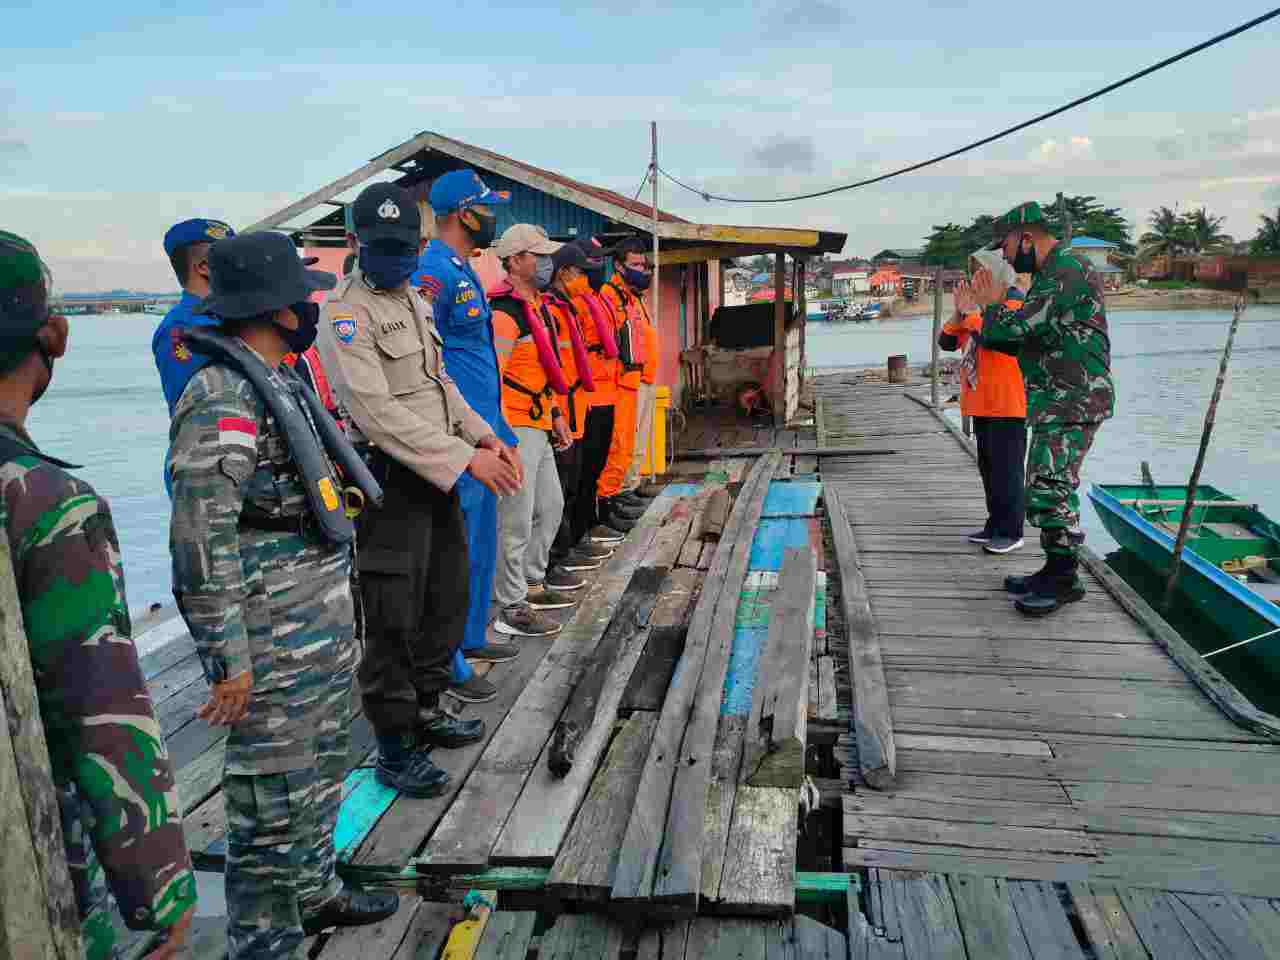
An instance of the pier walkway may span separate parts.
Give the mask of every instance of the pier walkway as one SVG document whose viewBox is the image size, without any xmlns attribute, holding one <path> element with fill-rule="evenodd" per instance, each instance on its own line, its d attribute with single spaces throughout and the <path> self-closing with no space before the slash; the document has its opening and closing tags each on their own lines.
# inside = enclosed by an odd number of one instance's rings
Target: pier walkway
<svg viewBox="0 0 1280 960">
<path fill-rule="evenodd" d="M 876 790 L 863 779 L 857 726 L 844 740 L 849 788 L 843 799 L 843 858 L 848 869 L 869 871 L 863 916 L 849 919 L 853 958 L 1105 957 L 1179 959 L 1280 957 L 1280 745 L 1231 721 L 1127 608 L 1104 569 L 1084 571 L 1089 596 L 1044 621 L 1022 617 L 1001 588 L 1005 574 L 1036 570 L 1044 558 L 1030 529 L 1026 549 L 1004 558 L 987 555 L 964 539 L 985 517 L 978 472 L 960 437 L 903 389 L 830 377 L 817 380 L 822 445 L 894 448 L 895 456 L 821 459 L 827 510 L 838 497 L 852 531 L 858 583 L 841 568 L 840 588 L 859 590 L 870 605 L 869 639 L 878 644 L 896 758 L 896 779 Z M 850 637 L 850 660 L 859 668 L 858 637 Z"/>
</svg>

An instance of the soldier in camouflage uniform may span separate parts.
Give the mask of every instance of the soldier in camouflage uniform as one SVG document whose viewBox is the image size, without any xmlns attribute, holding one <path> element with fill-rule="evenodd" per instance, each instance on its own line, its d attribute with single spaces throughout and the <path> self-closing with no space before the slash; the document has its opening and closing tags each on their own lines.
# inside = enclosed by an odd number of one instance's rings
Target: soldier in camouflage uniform
<svg viewBox="0 0 1280 960">
<path fill-rule="evenodd" d="M 169 930 L 167 942 L 150 956 L 170 957 L 184 941 L 195 903 L 195 886 L 183 835 L 172 769 L 131 637 L 119 547 L 108 504 L 66 470 L 71 466 L 40 452 L 24 428 L 27 410 L 50 384 L 54 359 L 65 354 L 68 322 L 47 310 L 48 274 L 33 246 L 17 236 L 0 232 L 0 472 L 0 514 L 8 540 L 59 805 L 68 864 L 80 914 L 86 956 L 92 960 L 112 957 L 114 939 L 109 894 L 114 896 L 126 925 L 135 930 Z"/>
<path fill-rule="evenodd" d="M 1032 616 L 1046 615 L 1085 596 L 1076 554 L 1085 537 L 1080 531 L 1078 490 L 1081 465 L 1102 422 L 1114 414 L 1114 391 L 1110 371 L 1110 344 L 1101 281 L 1086 259 L 1066 249 L 1049 233 L 1039 204 L 1028 201 L 995 222 L 997 244 L 1018 273 L 1031 273 L 1034 279 L 1021 308 L 1014 310 L 1001 305 L 1004 293 L 985 270 L 975 279 L 974 293 L 985 308 L 981 338 L 983 347 L 1017 354 L 1028 394 L 1028 419 L 1031 429 L 1027 470 L 1027 520 L 1041 530 L 1041 544 L 1047 556 L 1045 567 L 1029 577 L 1008 577 L 1005 584 L 1020 611 Z"/>
<path fill-rule="evenodd" d="M 375 922 L 395 912 L 398 897 L 346 889 L 335 875 L 333 832 L 348 758 L 351 685 L 357 657 L 349 582 L 350 548 L 319 535 L 295 450 L 316 443 L 314 420 L 304 419 L 308 435 L 289 436 L 244 368 L 222 358 L 201 369 L 188 383 L 174 410 L 168 466 L 172 481 L 171 545 L 175 594 L 212 687 L 212 699 L 200 712 L 209 722 L 229 724 L 223 784 L 228 820 L 226 883 L 230 958 L 294 957 L 305 935 L 332 926 Z M 319 308 L 305 301 L 313 290 L 333 287 L 333 275 L 305 269 L 288 237 L 258 232 L 224 240 L 210 250 L 212 293 L 199 308 L 222 317 L 221 333 L 253 351 L 263 363 L 252 367 L 291 414 L 299 402 L 280 363 L 287 353 L 304 351 L 314 338 Z M 330 491 L 339 487 L 331 462 L 323 462 Z"/>
</svg>

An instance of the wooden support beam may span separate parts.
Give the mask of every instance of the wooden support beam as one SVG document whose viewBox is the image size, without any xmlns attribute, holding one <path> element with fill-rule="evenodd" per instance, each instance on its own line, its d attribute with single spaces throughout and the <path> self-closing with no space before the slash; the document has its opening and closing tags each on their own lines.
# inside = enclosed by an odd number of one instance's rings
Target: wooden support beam
<svg viewBox="0 0 1280 960">
<path fill-rule="evenodd" d="M 31 958 L 35 960 L 78 960 L 82 956 L 79 916 L 67 865 L 61 821 L 39 705 L 7 538 L 0 538 L 0 859 L 6 876 L 0 884 L 0 956 Z"/>
<path fill-rule="evenodd" d="M 804 780 L 810 656 L 814 631 L 814 600 L 818 559 L 810 548 L 799 549 L 787 549 L 774 596 L 765 650 L 761 652 L 760 664 L 754 685 L 752 707 L 746 735 L 741 782 L 756 787 L 800 787 Z"/>
<path fill-rule="evenodd" d="M 786 341 L 785 320 L 786 312 L 785 289 L 785 256 L 778 252 L 775 256 L 775 268 L 774 285 L 775 289 L 773 345 L 774 353 L 771 368 L 774 375 L 773 394 L 770 399 L 773 407 L 775 427 L 785 428 L 786 424 Z"/>
<path fill-rule="evenodd" d="M 771 480 L 781 461 L 780 452 L 759 459 L 744 483 L 691 618 L 685 649 L 666 699 L 643 772 L 617 866 L 612 899 L 616 902 L 660 901 L 682 912 L 696 912 L 701 882 L 704 825 L 713 746 L 719 717 L 725 672 L 732 641 L 737 601 L 750 553 L 751 539 Z"/>
<path fill-rule="evenodd" d="M 887 789 L 893 785 L 896 771 L 896 751 L 891 714 L 876 622 L 871 610 L 866 585 L 858 565 L 858 554 L 849 519 L 836 486 L 828 484 L 824 490 L 841 585 L 842 604 L 847 633 L 854 695 L 853 730 L 857 744 L 861 771 L 866 782 L 877 789 Z"/>
</svg>

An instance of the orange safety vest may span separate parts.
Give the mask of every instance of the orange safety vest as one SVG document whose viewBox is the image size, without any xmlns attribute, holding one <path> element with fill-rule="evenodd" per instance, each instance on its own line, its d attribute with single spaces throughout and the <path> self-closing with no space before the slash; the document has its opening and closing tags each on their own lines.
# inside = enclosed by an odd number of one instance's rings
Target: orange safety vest
<svg viewBox="0 0 1280 960">
<path fill-rule="evenodd" d="M 507 283 L 490 293 L 499 369 L 502 379 L 501 406 L 508 423 L 513 427 L 522 426 L 551 431 L 554 411 L 565 409 L 563 402 L 553 398 L 555 394 L 568 395 L 570 382 L 560 363 L 558 337 L 553 320 L 522 298 L 517 296 Z"/>
<path fill-rule="evenodd" d="M 642 301 L 636 300 L 640 307 L 643 319 L 642 333 L 644 338 L 645 355 L 642 372 L 642 382 L 651 385 L 656 383 L 660 358 L 660 349 L 659 334 L 656 323 L 650 319 Z"/>
<path fill-rule="evenodd" d="M 618 377 L 618 386 L 633 391 L 639 389 L 646 357 L 643 327 L 644 323 L 643 308 L 639 300 L 631 291 L 619 274 L 615 273 L 614 277 L 600 286 L 601 297 L 613 310 L 617 324 L 617 338 L 621 368 Z"/>
<path fill-rule="evenodd" d="M 1017 357 L 978 345 L 977 352 L 978 375 L 976 387 L 970 388 L 962 375 L 960 379 L 960 401 L 962 414 L 968 416 L 995 418 L 1026 418 L 1027 407 L 1025 387 Z M 982 317 L 979 312 L 967 314 L 960 323 L 952 319 L 943 325 L 943 333 L 958 338 L 958 349 L 964 350 L 971 333 L 981 331 Z M 1017 311 L 1022 305 L 1022 299 L 1009 298 L 1005 302 L 1006 307 Z"/>
<path fill-rule="evenodd" d="M 572 302 L 580 321 L 588 351 L 588 361 L 595 389 L 588 397 L 590 407 L 614 406 L 616 400 L 617 380 L 620 370 L 612 309 L 594 292 L 575 297 Z"/>
<path fill-rule="evenodd" d="M 590 404 L 589 398 L 594 389 L 594 379 L 588 362 L 588 355 L 582 332 L 573 305 L 553 294 L 548 294 L 543 297 L 542 309 L 550 314 L 558 333 L 559 354 L 561 366 L 569 386 L 567 398 L 567 416 L 572 437 L 580 440 L 584 431 L 586 414 Z M 579 375 L 579 358 L 583 361 L 582 367 L 584 375 Z"/>
</svg>

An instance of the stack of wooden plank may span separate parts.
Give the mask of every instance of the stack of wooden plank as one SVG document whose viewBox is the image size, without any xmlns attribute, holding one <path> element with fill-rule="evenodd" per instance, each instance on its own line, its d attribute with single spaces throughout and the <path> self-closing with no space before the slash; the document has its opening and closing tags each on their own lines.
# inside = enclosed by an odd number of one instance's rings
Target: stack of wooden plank
<svg viewBox="0 0 1280 960">
<path fill-rule="evenodd" d="M 640 775 L 614 873 L 611 898 L 615 903 L 658 904 L 681 911 L 696 912 L 703 889 L 704 852 L 717 859 L 716 843 L 707 851 L 707 808 L 726 671 L 733 642 L 735 615 L 750 556 L 751 538 L 782 455 L 773 453 L 759 459 L 744 482 L 691 617 L 684 653 L 662 707 Z"/>
</svg>

